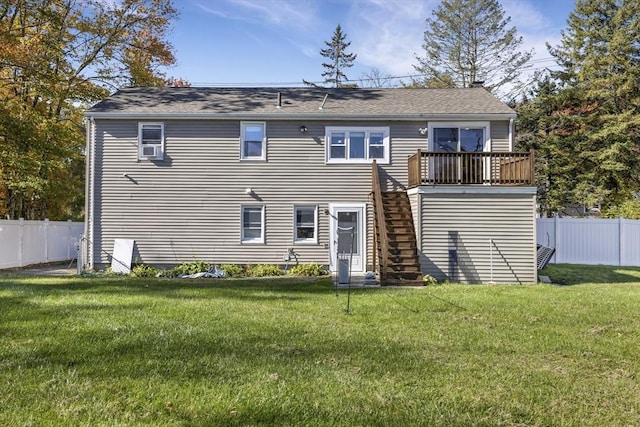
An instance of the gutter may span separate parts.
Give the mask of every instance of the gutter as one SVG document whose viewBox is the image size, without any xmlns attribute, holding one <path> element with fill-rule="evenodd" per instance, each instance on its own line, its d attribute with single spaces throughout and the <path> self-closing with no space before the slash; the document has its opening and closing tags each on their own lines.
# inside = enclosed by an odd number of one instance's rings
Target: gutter
<svg viewBox="0 0 640 427">
<path fill-rule="evenodd" d="M 516 113 L 444 114 L 349 114 L 324 112 L 318 113 L 301 113 L 297 114 L 277 113 L 173 113 L 166 112 L 160 113 L 151 112 L 147 113 L 88 112 L 86 116 L 93 119 L 110 120 L 119 120 L 123 119 L 134 120 L 253 120 L 321 120 L 346 121 L 437 121 L 482 120 L 486 121 L 497 120 L 511 120 L 516 118 Z"/>
</svg>

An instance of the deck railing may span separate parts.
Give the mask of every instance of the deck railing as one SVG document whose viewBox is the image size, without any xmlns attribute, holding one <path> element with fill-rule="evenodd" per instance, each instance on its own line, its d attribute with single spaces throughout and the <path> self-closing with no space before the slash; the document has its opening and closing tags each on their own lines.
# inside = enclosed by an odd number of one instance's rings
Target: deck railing
<svg viewBox="0 0 640 427">
<path fill-rule="evenodd" d="M 514 186 L 524 186 L 531 185 L 535 182 L 534 169 L 534 151 L 527 153 L 499 152 L 427 152 L 419 150 L 408 159 L 408 186 L 455 184 L 461 185 L 476 184 Z"/>
<path fill-rule="evenodd" d="M 377 229 L 377 234 L 374 238 L 374 271 L 376 268 L 376 259 L 379 260 L 378 266 L 379 278 L 382 283 L 384 281 L 387 268 L 388 258 L 388 238 L 384 213 L 384 207 L 377 163 L 374 159 L 372 163 L 372 187 L 374 210 L 374 225 Z"/>
</svg>

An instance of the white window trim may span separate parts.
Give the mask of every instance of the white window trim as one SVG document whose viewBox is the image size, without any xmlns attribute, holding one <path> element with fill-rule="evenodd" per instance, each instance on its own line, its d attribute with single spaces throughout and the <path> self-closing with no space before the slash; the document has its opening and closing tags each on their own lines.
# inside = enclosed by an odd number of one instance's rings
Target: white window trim
<svg viewBox="0 0 640 427">
<path fill-rule="evenodd" d="M 265 218 L 265 205 L 241 205 L 240 219 L 241 239 L 241 244 L 264 244 L 265 242 L 266 227 Z M 261 236 L 258 238 L 245 238 L 244 233 L 245 233 L 244 222 L 244 211 L 248 208 L 259 208 L 261 211 Z"/>
<path fill-rule="evenodd" d="M 138 160 L 164 160 L 165 144 L 165 127 L 163 122 L 138 122 Z M 159 152 L 154 156 L 147 156 L 143 155 L 143 146 L 142 142 L 143 128 L 146 126 L 160 126 L 161 134 L 161 139 L 160 144 L 152 144 L 155 146 L 159 146 Z"/>
<path fill-rule="evenodd" d="M 266 122 L 256 121 L 242 121 L 240 125 L 241 129 L 240 138 L 240 161 L 266 161 L 267 144 L 266 129 Z M 263 130 L 262 148 L 262 152 L 261 156 L 245 156 L 245 127 L 248 125 L 258 125 L 262 126 Z"/>
<path fill-rule="evenodd" d="M 375 159 L 378 164 L 390 164 L 390 127 L 345 126 L 325 127 L 325 160 L 327 164 L 351 163 L 359 163 L 370 164 L 374 159 L 369 158 L 369 135 L 372 133 L 383 133 L 384 155 L 382 159 Z M 348 158 L 349 154 L 349 139 L 348 134 L 351 132 L 365 132 L 365 158 L 361 159 L 352 159 Z M 345 159 L 334 159 L 330 157 L 331 151 L 331 133 L 345 133 Z"/>
<path fill-rule="evenodd" d="M 454 121 L 450 122 L 428 122 L 428 151 L 434 151 L 434 142 L 433 138 L 434 132 L 434 128 L 472 128 L 476 129 L 481 128 L 485 128 L 485 144 L 484 142 L 483 152 L 491 152 L 492 143 L 490 133 L 490 122 L 486 121 L 472 121 L 468 122 L 464 121 Z"/>
<path fill-rule="evenodd" d="M 318 244 L 318 205 L 308 204 L 296 204 L 293 208 L 293 244 Z M 314 210 L 314 238 L 310 239 L 304 238 L 297 238 L 297 210 L 301 208 L 309 208 Z"/>
</svg>

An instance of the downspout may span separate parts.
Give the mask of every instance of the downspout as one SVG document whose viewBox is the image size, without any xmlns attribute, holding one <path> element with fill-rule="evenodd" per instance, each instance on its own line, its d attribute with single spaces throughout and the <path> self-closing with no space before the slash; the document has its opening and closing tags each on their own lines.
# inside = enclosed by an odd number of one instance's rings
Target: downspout
<svg viewBox="0 0 640 427">
<path fill-rule="evenodd" d="M 83 263 L 88 266 L 88 269 L 93 269 L 93 262 L 92 247 L 94 227 L 93 226 L 94 220 L 93 216 L 94 198 L 94 193 L 93 189 L 95 172 L 95 165 L 93 153 L 94 143 L 94 136 L 95 122 L 93 116 L 89 116 L 86 125 L 86 142 L 85 165 L 85 222 L 83 252 Z"/>
<path fill-rule="evenodd" d="M 514 118 L 512 117 L 509 122 L 509 151 L 512 152 L 514 151 Z"/>
</svg>

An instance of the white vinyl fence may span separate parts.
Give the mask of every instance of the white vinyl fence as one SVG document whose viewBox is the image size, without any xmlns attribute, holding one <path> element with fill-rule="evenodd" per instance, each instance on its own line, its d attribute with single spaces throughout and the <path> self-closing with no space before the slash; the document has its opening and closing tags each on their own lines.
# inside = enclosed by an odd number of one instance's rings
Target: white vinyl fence
<svg viewBox="0 0 640 427">
<path fill-rule="evenodd" d="M 70 260 L 75 258 L 77 254 L 77 245 L 84 231 L 84 224 L 80 222 L 48 221 L 21 220 L 0 220 L 0 269 L 26 266 L 33 264 Z"/>
<path fill-rule="evenodd" d="M 546 246 L 555 248 L 555 253 L 550 262 L 555 263 L 616 265 L 623 266 L 640 266 L 640 220 L 580 218 L 537 218 L 537 243 Z"/>
</svg>

